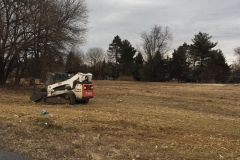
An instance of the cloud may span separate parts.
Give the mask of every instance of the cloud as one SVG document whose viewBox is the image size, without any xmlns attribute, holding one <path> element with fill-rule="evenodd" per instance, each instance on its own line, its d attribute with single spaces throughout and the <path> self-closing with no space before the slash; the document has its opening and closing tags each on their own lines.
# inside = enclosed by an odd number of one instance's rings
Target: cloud
<svg viewBox="0 0 240 160">
<path fill-rule="evenodd" d="M 193 1 L 191 0 L 167 0 L 169 1 L 160 0 L 88 0 L 87 3 L 90 10 L 89 15 L 89 23 L 88 42 L 82 49 L 86 52 L 88 48 L 100 47 L 106 50 L 116 35 L 118 35 L 123 39 L 129 40 L 133 45 L 142 43 L 141 42 L 140 34 L 145 31 L 149 31 L 153 26 L 155 24 L 163 26 L 163 27 L 168 26 L 173 34 L 172 48 L 176 49 L 177 47 L 185 42 L 189 43 L 199 31 L 207 33 L 212 36 L 212 42 L 218 42 L 216 49 L 221 49 L 226 57 L 227 60 L 230 64 L 236 57 L 233 56 L 233 49 L 240 45 L 238 41 L 239 37 L 240 23 L 239 17 L 240 13 L 239 7 L 240 5 L 240 1 L 236 0 L 210 0 Z"/>
</svg>

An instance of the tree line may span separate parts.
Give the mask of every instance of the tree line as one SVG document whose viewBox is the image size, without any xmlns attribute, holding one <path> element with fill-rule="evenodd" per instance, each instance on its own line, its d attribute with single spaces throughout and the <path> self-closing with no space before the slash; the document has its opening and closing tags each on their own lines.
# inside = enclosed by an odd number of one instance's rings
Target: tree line
<svg viewBox="0 0 240 160">
<path fill-rule="evenodd" d="M 19 84 L 21 78 L 31 77 L 34 78 L 44 79 L 46 72 L 51 71 L 92 72 L 95 79 L 116 79 L 125 78 L 140 81 L 162 82 L 167 81 L 176 80 L 180 82 L 202 82 L 207 83 L 211 82 L 222 83 L 229 81 L 229 77 L 239 77 L 240 71 L 240 60 L 229 66 L 226 62 L 224 55 L 220 49 L 213 49 L 217 46 L 217 42 L 211 42 L 211 36 L 207 33 L 200 32 L 195 35 L 192 40 L 192 44 L 184 43 L 172 52 L 172 56 L 169 56 L 171 42 L 173 38 L 169 28 L 156 25 L 148 32 L 143 32 L 140 36 L 143 45 L 135 49 L 127 39 L 122 40 L 120 36 L 115 36 L 106 51 L 101 48 L 90 48 L 85 54 L 78 48 L 73 46 L 84 44 L 86 39 L 88 11 L 85 0 L 0 0 L 0 84 L 5 84 L 8 78 L 14 78 L 14 83 Z M 234 51 L 237 56 L 240 57 L 239 46 Z"/>
<path fill-rule="evenodd" d="M 217 46 L 217 42 L 212 42 L 209 34 L 200 32 L 193 37 L 192 44 L 183 43 L 183 44 L 173 51 L 172 56 L 166 55 L 166 54 L 170 49 L 170 43 L 172 40 L 172 35 L 168 27 L 163 27 L 156 25 L 148 32 L 143 32 L 141 36 L 143 44 L 142 46 L 142 50 L 134 48 L 128 40 L 122 40 L 119 36 L 115 36 L 111 44 L 109 44 L 109 48 L 107 52 L 106 59 L 96 62 L 97 66 L 93 65 L 89 68 L 91 72 L 95 72 L 95 78 L 102 79 L 117 79 L 123 77 L 132 77 L 138 81 L 162 82 L 175 80 L 179 82 L 183 82 L 224 83 L 228 81 L 230 75 L 231 67 L 226 62 L 224 55 L 220 49 L 213 49 Z M 88 51 L 86 55 L 90 54 Z"/>
</svg>

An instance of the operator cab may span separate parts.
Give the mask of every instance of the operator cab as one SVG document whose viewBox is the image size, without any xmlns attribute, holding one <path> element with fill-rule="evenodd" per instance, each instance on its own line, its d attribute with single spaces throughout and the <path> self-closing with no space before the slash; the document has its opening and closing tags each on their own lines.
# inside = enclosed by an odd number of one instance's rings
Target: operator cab
<svg viewBox="0 0 240 160">
<path fill-rule="evenodd" d="M 73 77 L 74 75 L 73 73 L 69 72 L 57 72 L 51 73 L 53 72 L 47 72 L 46 75 L 46 80 L 45 84 L 46 86 L 60 82 L 65 81 Z"/>
</svg>

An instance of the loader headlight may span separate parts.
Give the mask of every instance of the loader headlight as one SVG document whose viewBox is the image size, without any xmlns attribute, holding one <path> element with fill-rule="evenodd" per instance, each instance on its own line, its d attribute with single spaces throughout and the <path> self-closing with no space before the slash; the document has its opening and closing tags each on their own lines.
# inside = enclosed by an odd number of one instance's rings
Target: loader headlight
<svg viewBox="0 0 240 160">
<path fill-rule="evenodd" d="M 85 91 L 87 88 L 85 85 L 84 87 Z"/>
</svg>

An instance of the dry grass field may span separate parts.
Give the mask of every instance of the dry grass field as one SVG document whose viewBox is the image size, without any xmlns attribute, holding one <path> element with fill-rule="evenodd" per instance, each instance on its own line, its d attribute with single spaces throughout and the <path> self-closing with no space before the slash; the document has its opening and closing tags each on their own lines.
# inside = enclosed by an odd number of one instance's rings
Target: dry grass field
<svg viewBox="0 0 240 160">
<path fill-rule="evenodd" d="M 32 92 L 31 88 L 27 87 L 0 87 L 0 149 L 17 153 L 35 160 L 54 160 L 58 159 L 71 160 L 181 160 L 209 160 L 213 159 L 240 160 L 240 85 L 216 84 L 188 84 L 166 83 L 127 82 L 121 81 L 94 81 L 95 89 L 95 98 L 91 99 L 88 104 L 64 105 L 49 105 L 38 103 L 32 103 L 29 98 Z M 46 115 L 39 114 L 43 109 L 48 110 L 50 114 Z"/>
</svg>

